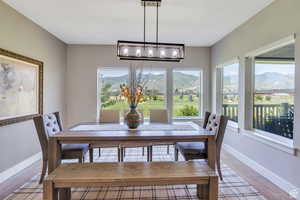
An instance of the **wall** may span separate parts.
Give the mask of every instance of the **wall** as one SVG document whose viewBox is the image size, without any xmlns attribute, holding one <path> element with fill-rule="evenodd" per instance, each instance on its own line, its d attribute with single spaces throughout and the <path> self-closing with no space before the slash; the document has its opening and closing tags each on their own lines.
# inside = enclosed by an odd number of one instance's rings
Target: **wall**
<svg viewBox="0 0 300 200">
<path fill-rule="evenodd" d="M 211 51 L 212 63 L 212 96 L 213 102 L 215 102 L 216 96 L 216 78 L 215 74 L 216 70 L 215 66 L 221 63 L 237 57 L 244 58 L 247 53 L 259 48 L 296 33 L 300 36 L 300 25 L 299 21 L 300 17 L 300 0 L 276 0 L 275 2 L 241 26 L 235 30 L 213 46 Z M 255 140 L 247 136 L 242 129 L 240 134 L 235 133 L 228 131 L 225 139 L 225 143 L 239 152 L 243 154 L 265 168 L 297 187 L 300 188 L 300 178 L 299 173 L 300 157 L 292 155 Z M 295 134 L 294 145 L 299 148 L 300 146 L 300 123 L 298 123 L 300 119 L 300 59 L 300 41 L 298 36 L 296 44 L 296 96 L 295 100 L 296 104 L 295 113 L 296 113 L 295 120 L 297 122 L 295 125 Z M 247 73 L 241 76 L 247 77 Z M 213 110 L 215 110 L 215 103 L 213 106 Z M 242 67 L 244 67 L 242 62 Z"/>
<path fill-rule="evenodd" d="M 95 121 L 97 114 L 97 69 L 100 67 L 126 67 L 130 66 L 130 61 L 121 61 L 117 59 L 115 46 L 101 45 L 69 45 L 67 53 L 67 111 L 68 125 L 73 125 L 76 123 L 83 121 Z M 156 62 L 146 62 L 145 65 L 163 67 L 178 66 L 183 68 L 186 67 L 198 67 L 203 69 L 204 95 L 204 105 L 207 109 L 210 105 L 209 101 L 210 95 L 209 91 L 210 71 L 210 48 L 194 48 L 186 48 L 186 57 L 182 63 L 170 63 L 166 62 L 162 63 Z"/>
<path fill-rule="evenodd" d="M 63 111 L 64 105 L 64 80 L 66 65 L 66 45 L 62 42 L 17 12 L 1 1 L 0 2 L 0 48 L 2 48 L 19 54 L 36 59 L 44 62 L 44 112 Z M 0 169 L 0 173 L 41 151 L 33 122 L 33 120 L 0 127 L 0 150 L 1 154 Z"/>
</svg>

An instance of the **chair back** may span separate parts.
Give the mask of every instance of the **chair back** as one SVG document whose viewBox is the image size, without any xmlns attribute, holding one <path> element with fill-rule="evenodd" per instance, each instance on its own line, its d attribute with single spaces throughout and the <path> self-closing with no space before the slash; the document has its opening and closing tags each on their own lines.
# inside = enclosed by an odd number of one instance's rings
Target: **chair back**
<svg viewBox="0 0 300 200">
<path fill-rule="evenodd" d="M 210 112 L 205 112 L 205 113 L 203 124 L 202 126 L 205 130 L 206 128 L 208 123 L 209 117 L 211 114 Z"/>
<path fill-rule="evenodd" d="M 47 114 L 43 115 L 40 115 L 34 118 L 33 120 L 35 125 L 42 151 L 43 155 L 43 159 L 46 159 L 47 161 L 48 153 L 48 137 L 51 136 L 52 136 L 61 131 L 62 131 L 62 124 L 59 112 L 56 112 Z"/>
<path fill-rule="evenodd" d="M 217 155 L 221 154 L 220 153 L 225 133 L 228 120 L 228 117 L 221 115 L 221 116 L 214 114 L 210 114 L 207 124 L 207 125 L 205 129 L 211 131 L 212 131 L 215 133 L 216 143 Z"/>
<path fill-rule="evenodd" d="M 150 123 L 169 123 L 168 110 L 166 109 L 150 109 Z"/>
<path fill-rule="evenodd" d="M 139 113 L 141 118 L 140 121 L 141 124 L 144 123 L 144 114 L 143 110 L 137 109 L 137 110 Z M 124 112 L 123 117 L 125 123 L 126 114 L 129 112 L 129 109 L 125 109 Z"/>
<path fill-rule="evenodd" d="M 120 123 L 120 111 L 118 110 L 100 110 L 100 115 L 99 122 L 102 123 Z"/>
</svg>

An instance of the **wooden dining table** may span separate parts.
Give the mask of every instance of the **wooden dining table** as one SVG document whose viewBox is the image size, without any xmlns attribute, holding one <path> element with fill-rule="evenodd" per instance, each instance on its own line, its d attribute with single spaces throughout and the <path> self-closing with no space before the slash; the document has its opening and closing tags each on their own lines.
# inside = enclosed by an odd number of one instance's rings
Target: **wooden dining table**
<svg viewBox="0 0 300 200">
<path fill-rule="evenodd" d="M 48 173 L 50 173 L 61 164 L 61 149 L 62 144 L 108 144 L 112 143 L 117 144 L 121 144 L 130 142 L 135 143 L 151 143 L 155 144 L 159 143 L 164 144 L 162 143 L 190 142 L 207 141 L 208 158 L 207 161 L 208 165 L 213 169 L 215 169 L 216 155 L 216 145 L 215 136 L 213 132 L 204 129 L 195 123 L 191 122 L 182 123 L 160 124 L 158 123 L 144 124 L 134 130 L 128 129 L 126 125 L 122 124 L 111 124 L 89 123 L 80 123 L 67 130 L 62 131 L 55 135 L 49 137 L 49 142 L 48 146 L 49 150 L 48 159 Z"/>
</svg>

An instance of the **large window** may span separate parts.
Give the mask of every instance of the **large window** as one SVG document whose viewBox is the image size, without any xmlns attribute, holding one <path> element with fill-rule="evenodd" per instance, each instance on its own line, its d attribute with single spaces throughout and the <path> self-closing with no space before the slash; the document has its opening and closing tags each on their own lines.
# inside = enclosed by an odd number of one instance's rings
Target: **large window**
<svg viewBox="0 0 300 200">
<path fill-rule="evenodd" d="M 149 117 L 150 113 L 149 112 L 150 109 L 159 109 L 166 108 L 166 71 L 165 69 L 153 68 L 138 68 L 140 69 L 136 69 L 136 77 L 137 79 L 141 79 L 141 81 L 144 87 L 145 100 L 141 103 L 138 105 L 139 109 L 143 110 L 144 114 L 145 117 Z"/>
<path fill-rule="evenodd" d="M 126 68 L 102 68 L 98 73 L 98 88 L 100 95 L 99 101 L 101 109 L 118 109 L 122 112 L 126 109 L 128 109 L 128 105 L 125 99 L 121 98 L 120 95 L 120 85 L 124 83 L 127 84 L 129 80 L 128 69 Z"/>
<path fill-rule="evenodd" d="M 234 61 L 229 64 L 223 65 L 220 70 L 221 74 L 221 81 L 222 79 L 221 86 L 221 103 L 222 107 L 221 110 L 223 115 L 227 116 L 231 120 L 235 122 L 238 122 L 238 109 L 239 97 L 238 93 L 239 87 L 239 63 L 238 61 Z"/>
<path fill-rule="evenodd" d="M 145 118 L 149 118 L 150 112 L 149 114 L 150 109 L 163 109 L 172 108 L 172 113 L 174 118 L 199 118 L 201 114 L 201 100 L 200 96 L 201 90 L 201 70 L 177 70 L 170 68 L 142 67 L 143 68 L 136 67 L 128 68 L 112 67 L 110 68 L 100 68 L 98 72 L 98 95 L 99 99 L 98 104 L 100 109 L 119 109 L 123 113 L 128 110 L 128 103 L 124 97 L 120 96 L 120 85 L 124 84 L 124 83 L 128 85 L 131 81 L 129 80 L 134 80 L 142 84 L 144 88 L 144 96 L 143 101 L 138 105 L 138 109 L 143 110 L 144 116 Z M 167 80 L 173 80 L 173 85 L 172 82 L 167 83 Z"/>
<path fill-rule="evenodd" d="M 294 45 L 290 45 L 273 51 L 260 55 L 255 58 L 254 76 L 254 80 L 253 121 L 253 128 L 265 131 L 288 138 L 293 139 L 294 111 L 294 98 L 295 78 Z"/>
<path fill-rule="evenodd" d="M 198 70 L 174 70 L 173 73 L 173 117 L 177 118 L 184 117 L 196 117 L 200 115 L 200 88 L 201 72 Z"/>
</svg>

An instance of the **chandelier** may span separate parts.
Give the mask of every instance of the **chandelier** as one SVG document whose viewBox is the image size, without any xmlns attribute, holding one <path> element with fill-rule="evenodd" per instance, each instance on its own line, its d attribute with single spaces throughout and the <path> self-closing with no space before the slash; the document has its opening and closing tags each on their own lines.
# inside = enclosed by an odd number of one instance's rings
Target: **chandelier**
<svg viewBox="0 0 300 200">
<path fill-rule="evenodd" d="M 161 4 L 161 0 L 141 0 L 142 5 L 144 9 L 144 29 L 143 42 L 135 41 L 129 41 L 119 40 L 117 43 L 117 55 L 120 60 L 134 60 L 155 61 L 160 61 L 179 62 L 184 59 L 185 53 L 185 44 L 167 43 L 162 43 L 158 41 L 158 9 Z M 156 6 L 156 42 L 146 42 L 146 6 Z"/>
</svg>

